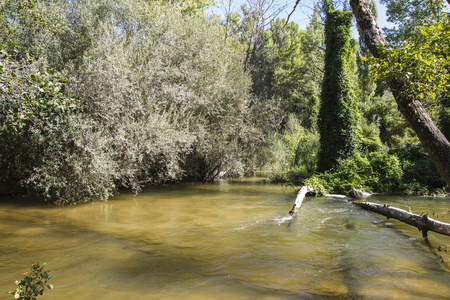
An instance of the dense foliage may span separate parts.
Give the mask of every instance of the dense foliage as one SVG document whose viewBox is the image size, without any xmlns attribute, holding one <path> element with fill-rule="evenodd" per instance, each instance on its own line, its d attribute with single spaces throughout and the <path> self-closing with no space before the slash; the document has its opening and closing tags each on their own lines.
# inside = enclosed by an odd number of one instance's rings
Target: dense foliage
<svg viewBox="0 0 450 300">
<path fill-rule="evenodd" d="M 361 137 L 360 144 L 350 156 L 341 151 L 342 157 L 326 172 L 313 175 L 300 163 L 290 165 L 285 171 L 272 177 L 274 181 L 288 181 L 298 184 L 311 184 L 319 194 L 330 193 L 348 193 L 353 187 L 359 187 L 366 191 L 390 193 L 425 194 L 445 193 L 446 184 L 422 148 L 415 134 L 402 117 L 392 96 L 386 89 L 384 82 L 390 76 L 409 75 L 409 90 L 422 98 L 431 114 L 437 121 L 444 133 L 448 133 L 448 103 L 446 94 L 447 86 L 447 72 L 446 51 L 448 44 L 446 37 L 445 13 L 439 9 L 440 22 L 430 23 L 422 18 L 422 24 L 429 24 L 420 30 L 413 28 L 414 34 L 400 35 L 409 29 L 407 24 L 396 31 L 389 31 L 392 35 L 396 33 L 400 42 L 404 36 L 414 37 L 401 44 L 393 43 L 394 47 L 389 50 L 388 60 L 374 60 L 369 53 L 362 38 L 359 45 L 360 50 L 355 57 L 348 56 L 350 64 L 346 69 L 354 68 L 355 58 L 358 65 L 358 77 L 346 77 L 357 81 L 359 85 L 353 85 L 346 90 L 352 93 L 358 103 L 361 114 Z M 339 118 L 329 119 L 330 130 L 323 130 L 325 135 L 330 133 L 333 126 L 340 128 Z M 397 8 L 410 15 L 406 1 L 391 1 L 398 4 Z M 339 109 L 331 109 L 324 114 L 326 116 L 334 114 Z M 334 44 L 331 48 L 327 46 L 327 51 L 338 53 Z M 330 146 L 331 150 L 335 150 L 341 146 L 335 143 Z M 329 94 L 339 90 L 335 88 L 331 88 Z M 326 102 L 322 93 L 322 106 Z M 376 9 L 373 0 L 370 8 Z M 325 125 L 320 123 L 324 120 L 319 119 L 319 127 Z M 326 11 L 328 1 L 324 1 Z M 358 125 L 355 119 L 352 125 Z M 335 66 L 332 71 L 339 70 Z M 356 74 L 353 69 L 350 74 Z M 336 81 L 338 76 L 332 76 Z M 391 20 L 395 19 L 391 14 Z"/>
<path fill-rule="evenodd" d="M 379 77 L 387 81 L 396 78 L 401 78 L 405 77 L 406 89 L 408 93 L 412 93 L 423 102 L 430 103 L 434 102 L 442 91 L 446 92 L 449 78 L 448 70 L 448 63 L 450 35 L 450 24 L 440 22 L 427 27 L 423 27 L 416 35 L 414 39 L 406 40 L 398 46 L 393 47 L 384 50 L 385 59 L 380 59 L 374 60 L 373 67 Z"/>
<path fill-rule="evenodd" d="M 178 180 L 188 177 L 198 180 L 213 180 L 221 170 L 233 175 L 243 175 L 246 153 L 252 146 L 251 129 L 245 118 L 250 98 L 248 92 L 249 80 L 243 71 L 239 54 L 222 45 L 218 25 L 194 14 L 185 14 L 178 9 L 132 1 L 111 2 L 98 0 L 86 2 L 73 1 L 50 3 L 37 1 L 30 9 L 43 10 L 47 13 L 60 12 L 57 35 L 42 29 L 33 38 L 45 37 L 43 43 L 36 46 L 22 47 L 24 53 L 36 53 L 35 64 L 31 66 L 23 59 L 4 54 L 2 80 L 12 87 L 2 92 L 3 126 L 1 148 L 2 180 L 58 203 L 78 202 L 107 198 L 123 186 L 139 190 L 141 184 Z M 20 24 L 21 19 L 9 14 L 10 26 Z M 22 46 L 21 36 L 11 32 L 9 37 Z M 16 126 L 15 119 L 23 120 Z"/>
<path fill-rule="evenodd" d="M 387 38 L 392 44 L 397 45 L 403 41 L 413 39 L 420 34 L 421 29 L 425 26 L 433 25 L 436 22 L 440 22 L 447 18 L 446 6 L 446 2 L 441 0 L 422 1 L 420 0 L 380 0 L 381 3 L 386 5 L 388 18 L 387 20 L 395 24 L 396 26 L 389 28 L 384 28 Z"/>
<path fill-rule="evenodd" d="M 320 145 L 319 158 L 319 170 L 324 171 L 328 170 L 335 166 L 338 160 L 347 158 L 358 151 L 360 140 L 360 116 L 358 110 L 358 105 L 355 98 L 353 83 L 350 74 L 350 67 L 353 47 L 351 43 L 350 32 L 352 17 L 352 13 L 335 10 L 329 1 L 325 1 L 326 18 L 325 25 L 325 44 L 326 48 L 325 61 L 325 73 L 323 83 L 319 116 Z"/>
<path fill-rule="evenodd" d="M 396 39 L 387 63 L 371 59 L 362 39 L 358 42 L 351 38 L 351 12 L 335 10 L 328 0 L 323 7 L 316 6 L 306 30 L 277 16 L 280 10 L 263 1 L 248 2 L 238 11 L 231 11 L 231 1 L 223 18 L 207 15 L 211 0 L 182 1 L 106 0 L 81 1 L 7 0 L 0 3 L 0 169 L 0 183 L 7 183 L 16 193 L 36 195 L 58 204 L 74 203 L 107 199 L 121 188 L 131 188 L 137 192 L 146 184 L 183 181 L 211 181 L 221 176 L 242 176 L 257 169 L 271 171 L 273 179 L 301 184 L 306 180 L 322 191 L 343 192 L 358 185 L 367 191 L 397 193 L 431 193 L 445 187 L 411 130 L 399 115 L 394 100 L 381 81 L 395 72 L 410 73 L 412 91 L 423 94 L 434 117 L 448 135 L 450 120 L 447 86 L 448 26 L 441 6 L 438 11 L 439 21 L 422 13 L 413 15 L 424 27 L 418 29 L 407 23 L 390 33 Z M 388 6 L 392 17 L 411 14 L 399 0 L 396 6 Z M 422 4 L 424 13 L 431 8 Z"/>
</svg>

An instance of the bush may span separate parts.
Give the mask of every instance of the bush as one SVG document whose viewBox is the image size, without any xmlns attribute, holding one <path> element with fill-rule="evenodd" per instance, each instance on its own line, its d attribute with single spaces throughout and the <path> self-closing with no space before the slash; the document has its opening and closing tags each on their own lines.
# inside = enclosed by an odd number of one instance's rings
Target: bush
<svg viewBox="0 0 450 300">
<path fill-rule="evenodd" d="M 307 178 L 308 174 L 306 167 L 304 165 L 300 165 L 292 168 L 285 169 L 279 172 L 275 172 L 270 174 L 269 177 L 270 182 L 275 183 L 289 183 L 287 182 L 297 185 L 302 185 L 305 179 Z"/>
<path fill-rule="evenodd" d="M 17 158 L 23 157 L 28 163 L 29 170 L 21 175 L 20 185 L 34 195 L 42 196 L 46 199 L 57 204 L 77 203 L 95 200 L 105 200 L 116 192 L 115 180 L 121 179 L 119 165 L 112 152 L 108 150 L 109 145 L 104 131 L 100 129 L 95 130 L 95 124 L 81 115 L 75 115 L 58 118 L 52 123 L 37 122 L 18 135 L 19 141 L 29 141 L 22 144 L 26 147 L 16 152 Z M 27 161 L 26 157 L 34 157 L 32 161 Z"/>
<path fill-rule="evenodd" d="M 446 183 L 440 175 L 436 168 L 429 158 L 427 153 L 423 149 L 420 143 L 410 143 L 396 152 L 401 162 L 402 168 L 404 171 L 403 181 L 405 193 L 412 194 L 418 194 L 441 193 L 441 191 L 447 187 Z"/>
<path fill-rule="evenodd" d="M 370 101 L 363 106 L 364 116 L 367 124 L 364 126 L 369 127 L 377 126 L 379 133 L 377 134 L 383 144 L 391 148 L 403 148 L 408 142 L 408 137 L 416 135 L 408 125 L 398 110 L 394 98 L 390 92 L 386 92 L 381 96 L 373 97 Z"/>
<path fill-rule="evenodd" d="M 285 128 L 281 134 L 275 132 L 270 138 L 269 155 L 266 159 L 266 164 L 264 168 L 276 172 L 295 172 L 294 169 L 298 168 L 302 168 L 303 172 L 309 174 L 315 170 L 317 166 L 317 157 L 319 138 L 318 134 L 307 131 L 301 124 L 301 123 L 294 115 L 289 115 Z"/>
<path fill-rule="evenodd" d="M 398 193 L 401 191 L 404 173 L 402 169 L 400 160 L 397 156 L 388 154 L 384 152 L 371 152 L 368 156 L 372 172 L 369 179 L 366 181 L 371 190 L 375 192 L 384 192 L 393 194 Z"/>
<path fill-rule="evenodd" d="M 309 178 L 305 181 L 305 185 L 312 186 L 314 190 L 314 192 L 317 196 L 321 196 L 325 195 L 330 192 L 329 191 L 328 186 L 326 180 L 323 176 L 316 175 Z"/>
<path fill-rule="evenodd" d="M 435 194 L 445 194 L 447 186 L 419 144 L 408 144 L 408 146 L 398 152 L 398 154 L 390 154 L 383 151 L 371 152 L 367 154 L 356 153 L 347 159 L 339 161 L 336 167 L 327 172 L 315 175 L 305 180 L 304 185 L 310 185 L 314 187 L 316 193 L 320 195 L 331 193 L 347 194 L 354 188 L 360 188 L 368 192 L 374 192 L 392 194 L 414 194 L 418 195 Z M 274 178 L 283 179 L 286 183 L 289 179 L 284 173 L 283 178 L 280 174 Z"/>
<path fill-rule="evenodd" d="M 316 175 L 306 181 L 307 185 L 318 186 L 318 191 L 327 191 L 333 193 L 348 194 L 354 188 L 360 188 L 366 191 L 371 192 L 398 193 L 402 190 L 402 180 L 403 172 L 401 168 L 400 162 L 396 156 L 388 154 L 384 152 L 372 152 L 366 156 L 359 153 L 353 155 L 347 159 L 343 160 L 339 160 L 337 166 L 327 172 Z"/>
<path fill-rule="evenodd" d="M 15 291 L 9 291 L 10 294 L 14 295 L 14 299 L 25 300 L 35 300 L 37 296 L 42 295 L 46 289 L 52 290 L 53 288 L 52 284 L 47 284 L 48 280 L 50 280 L 52 276 L 48 274 L 48 271 L 42 271 L 46 265 L 46 263 L 41 264 L 37 263 L 36 264 L 32 263 L 31 270 L 30 274 L 24 272 L 24 280 L 16 281 L 17 287 Z"/>
<path fill-rule="evenodd" d="M 20 52 L 24 50 L 19 44 L 9 41 L 7 46 L 0 43 L 0 133 L 4 131 L 16 133 L 31 122 L 31 118 L 45 122 L 50 122 L 57 116 L 76 111 L 80 111 L 82 107 L 81 103 L 76 99 L 64 92 L 64 88 L 65 79 L 59 75 L 50 70 L 41 70 L 36 60 L 28 56 L 24 57 Z"/>
</svg>

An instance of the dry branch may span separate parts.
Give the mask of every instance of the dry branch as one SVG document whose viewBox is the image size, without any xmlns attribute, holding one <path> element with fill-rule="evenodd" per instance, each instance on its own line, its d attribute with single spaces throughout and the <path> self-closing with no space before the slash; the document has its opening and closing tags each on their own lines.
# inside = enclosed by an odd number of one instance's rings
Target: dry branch
<svg viewBox="0 0 450 300">
<path fill-rule="evenodd" d="M 294 204 L 292 208 L 289 212 L 290 215 L 292 215 L 297 212 L 302 203 L 304 199 L 304 198 L 308 192 L 312 192 L 315 190 L 310 186 L 303 186 L 298 193 Z"/>
<path fill-rule="evenodd" d="M 419 231 L 422 231 L 422 235 L 426 240 L 428 231 L 432 231 L 443 235 L 450 236 L 450 224 L 441 222 L 428 217 L 428 215 L 424 214 L 418 215 L 398 208 L 392 207 L 386 204 L 381 204 L 366 202 L 353 202 L 362 208 L 367 210 L 372 211 L 385 216 L 389 219 L 390 218 L 396 219 L 400 221 L 413 226 L 419 229 Z"/>
</svg>

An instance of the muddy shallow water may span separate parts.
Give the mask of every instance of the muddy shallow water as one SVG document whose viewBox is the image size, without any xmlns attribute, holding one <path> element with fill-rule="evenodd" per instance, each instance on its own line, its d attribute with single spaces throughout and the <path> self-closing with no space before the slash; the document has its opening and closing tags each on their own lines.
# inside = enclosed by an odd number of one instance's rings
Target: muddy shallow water
<svg viewBox="0 0 450 300">
<path fill-rule="evenodd" d="M 262 184 L 258 177 L 241 181 L 223 181 L 213 184 L 176 185 L 147 189 L 137 196 L 130 193 L 123 193 L 107 202 L 65 207 L 26 205 L 20 201 L 0 200 L 0 299 L 10 299 L 7 291 L 15 289 L 14 281 L 30 268 L 31 262 L 46 262 L 52 276 L 53 291 L 46 291 L 42 299 L 328 299 L 441 299 L 450 298 L 450 257 L 445 250 L 450 248 L 450 237 L 440 237 L 434 233 L 429 232 L 430 244 L 425 243 L 417 229 L 360 209 L 348 201 L 328 198 L 307 198 L 294 219 L 288 216 L 296 195 L 294 191 L 277 185 Z M 418 213 L 424 212 L 435 213 L 442 221 L 450 222 L 450 198 L 395 197 L 374 197 L 371 201 L 389 204 Z"/>
</svg>

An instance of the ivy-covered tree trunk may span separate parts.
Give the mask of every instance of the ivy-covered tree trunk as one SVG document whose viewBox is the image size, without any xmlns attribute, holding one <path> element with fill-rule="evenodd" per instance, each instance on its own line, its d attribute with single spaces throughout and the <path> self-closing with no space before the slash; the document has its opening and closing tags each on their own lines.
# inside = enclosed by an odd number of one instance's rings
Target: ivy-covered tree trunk
<svg viewBox="0 0 450 300">
<path fill-rule="evenodd" d="M 450 143 L 445 137 L 430 117 L 423 106 L 422 102 L 414 97 L 413 93 L 408 93 L 405 83 L 404 78 L 397 78 L 388 82 L 388 84 L 395 98 L 399 110 L 405 118 L 417 135 L 427 153 L 448 185 L 450 185 Z M 377 58 L 381 56 L 381 50 L 387 43 L 378 27 L 369 7 L 367 0 L 350 0 L 351 6 L 359 27 L 361 31 L 364 35 L 366 44 L 369 48 L 373 56 Z"/>
<path fill-rule="evenodd" d="M 333 167 L 339 159 L 349 157 L 358 150 L 360 139 L 360 117 L 357 104 L 354 95 L 350 73 L 350 61 L 352 52 L 351 39 L 350 35 L 351 29 L 352 17 L 351 12 L 345 12 L 333 9 L 330 1 L 325 0 L 324 5 L 326 13 L 325 30 L 325 43 L 326 47 L 325 60 L 325 71 L 322 89 L 321 104 L 318 124 L 320 135 L 319 170 L 324 171 Z"/>
</svg>

